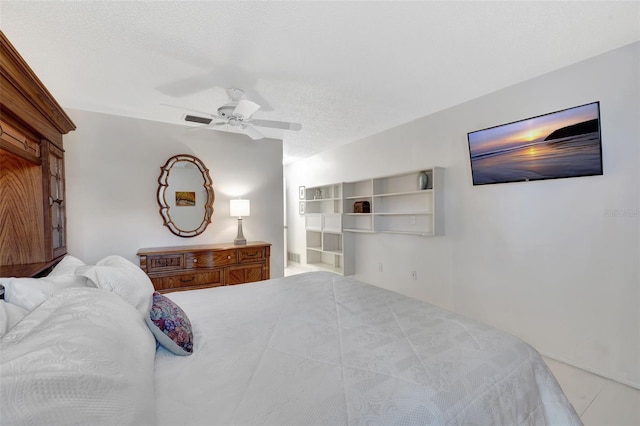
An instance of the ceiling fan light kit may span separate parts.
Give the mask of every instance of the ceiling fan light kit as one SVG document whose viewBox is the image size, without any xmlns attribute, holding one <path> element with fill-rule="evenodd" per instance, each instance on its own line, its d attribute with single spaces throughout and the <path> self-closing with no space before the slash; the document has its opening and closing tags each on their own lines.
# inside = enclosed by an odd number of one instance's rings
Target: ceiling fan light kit
<svg viewBox="0 0 640 426">
<path fill-rule="evenodd" d="M 226 90 L 231 101 L 217 108 L 216 114 L 206 114 L 210 117 L 204 117 L 192 114 L 185 113 L 182 118 L 185 121 L 199 124 L 203 127 L 216 128 L 227 125 L 240 129 L 253 140 L 261 139 L 265 137 L 256 127 L 274 128 L 284 130 L 299 131 L 302 127 L 300 123 L 284 122 L 280 121 L 253 119 L 252 115 L 260 109 L 260 105 L 244 98 L 244 91 L 237 88 L 230 88 Z"/>
</svg>

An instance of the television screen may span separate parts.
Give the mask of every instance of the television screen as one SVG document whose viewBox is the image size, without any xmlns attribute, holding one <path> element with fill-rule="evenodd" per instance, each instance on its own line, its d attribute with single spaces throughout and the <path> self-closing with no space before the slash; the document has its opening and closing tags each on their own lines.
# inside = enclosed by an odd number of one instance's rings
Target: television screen
<svg viewBox="0 0 640 426">
<path fill-rule="evenodd" d="M 468 137 L 473 185 L 478 185 L 596 175 L 603 175 L 599 106 L 599 102 L 587 104 L 523 120 L 468 133 Z"/>
</svg>

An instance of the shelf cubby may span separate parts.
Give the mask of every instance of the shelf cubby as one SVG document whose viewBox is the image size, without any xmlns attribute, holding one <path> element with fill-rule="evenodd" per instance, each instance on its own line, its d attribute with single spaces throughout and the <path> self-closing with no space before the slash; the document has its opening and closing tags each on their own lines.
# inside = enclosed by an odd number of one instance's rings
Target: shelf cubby
<svg viewBox="0 0 640 426">
<path fill-rule="evenodd" d="M 348 213 L 344 215 L 344 231 L 349 232 L 373 232 L 373 218 L 372 214 L 368 213 Z"/>
<path fill-rule="evenodd" d="M 420 214 L 431 213 L 433 209 L 433 198 L 432 190 L 417 191 L 374 196 L 374 207 L 373 211 L 376 213 L 409 213 Z"/>
<path fill-rule="evenodd" d="M 307 249 L 307 264 L 308 264 L 321 269 L 332 271 L 332 272 L 343 273 L 343 263 L 342 254 L 329 253 L 329 252 Z"/>
</svg>

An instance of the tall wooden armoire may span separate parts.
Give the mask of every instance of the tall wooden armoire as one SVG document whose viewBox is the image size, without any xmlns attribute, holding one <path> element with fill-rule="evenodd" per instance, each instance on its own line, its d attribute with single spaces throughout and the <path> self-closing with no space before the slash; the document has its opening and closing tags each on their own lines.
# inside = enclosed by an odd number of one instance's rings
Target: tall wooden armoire
<svg viewBox="0 0 640 426">
<path fill-rule="evenodd" d="M 75 125 L 1 31 L 0 32 L 0 276 L 37 276 L 44 273 L 67 253 L 66 241 L 65 188 L 63 135 L 75 129 Z"/>
</svg>

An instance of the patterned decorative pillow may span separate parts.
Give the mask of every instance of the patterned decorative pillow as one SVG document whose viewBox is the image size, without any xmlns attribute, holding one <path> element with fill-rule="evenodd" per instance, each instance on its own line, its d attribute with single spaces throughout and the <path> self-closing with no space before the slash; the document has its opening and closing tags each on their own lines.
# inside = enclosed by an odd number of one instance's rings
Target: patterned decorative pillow
<svg viewBox="0 0 640 426">
<path fill-rule="evenodd" d="M 157 292 L 154 292 L 152 306 L 148 316 L 145 318 L 148 326 L 159 343 L 168 350 L 177 355 L 190 355 L 193 351 L 193 336 L 191 324 L 189 319 L 183 310 L 174 302 L 168 298 Z"/>
</svg>

